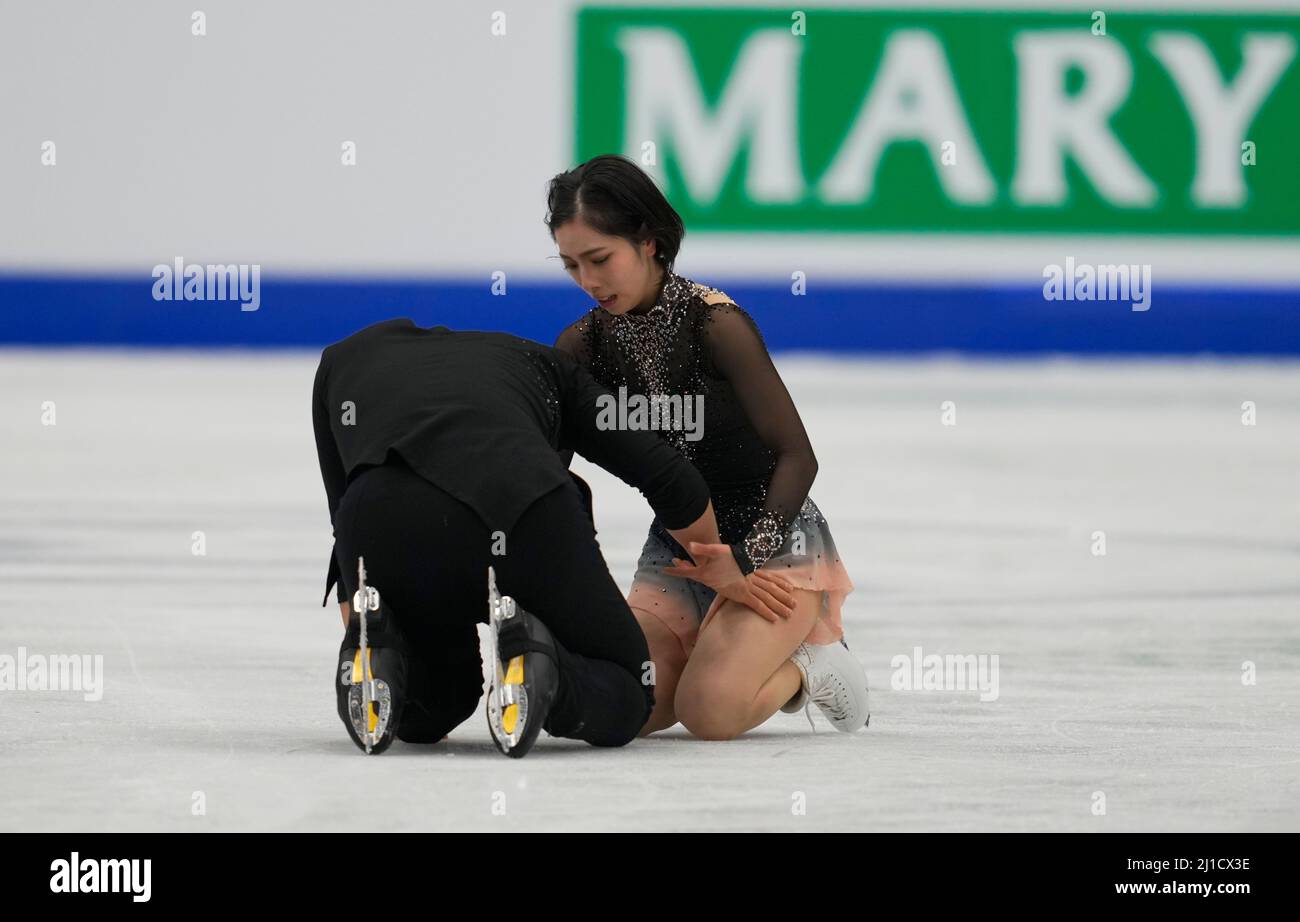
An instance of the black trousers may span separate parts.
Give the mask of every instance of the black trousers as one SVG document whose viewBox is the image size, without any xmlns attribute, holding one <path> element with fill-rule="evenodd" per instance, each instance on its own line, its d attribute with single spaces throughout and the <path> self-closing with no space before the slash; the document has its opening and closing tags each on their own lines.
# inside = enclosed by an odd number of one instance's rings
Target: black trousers
<svg viewBox="0 0 1300 922">
<path fill-rule="evenodd" d="M 654 708 L 648 644 L 601 555 L 584 497 L 575 483 L 568 483 L 532 503 L 503 542 L 493 534 L 471 508 L 411 470 L 395 451 L 383 465 L 369 468 L 356 475 L 342 497 L 335 518 L 336 551 L 349 598 L 356 589 L 358 556 L 364 556 L 368 582 L 374 586 L 412 647 L 413 659 L 408 702 L 397 736 L 407 742 L 436 742 L 475 712 L 482 696 L 483 674 L 475 623 L 487 623 L 487 567 L 494 566 L 499 590 L 543 622 L 566 652 L 560 662 L 561 693 L 544 728 L 554 735 L 582 739 L 594 745 L 620 746 L 634 739 Z"/>
</svg>

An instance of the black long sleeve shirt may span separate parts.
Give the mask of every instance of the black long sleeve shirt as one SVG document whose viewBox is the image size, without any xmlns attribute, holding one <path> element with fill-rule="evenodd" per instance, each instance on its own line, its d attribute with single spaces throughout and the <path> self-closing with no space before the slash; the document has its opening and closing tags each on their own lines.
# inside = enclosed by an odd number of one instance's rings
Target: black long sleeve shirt
<svg viewBox="0 0 1300 922">
<path fill-rule="evenodd" d="M 678 451 L 651 432 L 598 428 L 598 399 L 607 393 L 577 361 L 558 349 L 507 334 L 417 327 L 408 317 L 375 323 L 324 349 L 313 386 L 313 427 L 332 527 L 341 496 L 354 473 L 367 465 L 383 464 L 390 449 L 397 451 L 416 473 L 472 507 L 490 529 L 508 533 L 529 504 L 570 479 L 560 452 L 574 451 L 641 491 L 666 528 L 683 528 L 698 519 L 708 505 L 709 491 L 704 479 Z M 337 581 L 339 602 L 346 597 L 333 551 L 322 606 Z"/>
</svg>

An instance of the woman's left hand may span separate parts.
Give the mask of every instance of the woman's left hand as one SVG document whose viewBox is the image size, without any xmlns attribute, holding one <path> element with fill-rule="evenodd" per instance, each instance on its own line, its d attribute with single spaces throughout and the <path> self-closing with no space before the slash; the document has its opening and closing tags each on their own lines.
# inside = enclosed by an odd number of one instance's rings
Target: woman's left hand
<svg viewBox="0 0 1300 922">
<path fill-rule="evenodd" d="M 794 608 L 793 586 L 781 576 L 759 569 L 747 575 L 741 573 L 729 546 L 722 544 L 703 544 L 692 541 L 688 550 L 696 562 L 684 561 L 674 557 L 672 567 L 665 567 L 662 572 L 676 577 L 692 579 L 710 587 L 722 598 L 729 599 L 750 608 L 772 623 L 792 615 Z"/>
</svg>

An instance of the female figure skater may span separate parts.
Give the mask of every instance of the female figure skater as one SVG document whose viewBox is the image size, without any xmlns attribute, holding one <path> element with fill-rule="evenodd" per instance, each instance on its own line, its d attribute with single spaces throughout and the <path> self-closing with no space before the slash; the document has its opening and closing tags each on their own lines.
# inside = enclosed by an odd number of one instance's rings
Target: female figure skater
<svg viewBox="0 0 1300 922">
<path fill-rule="evenodd" d="M 764 722 L 780 708 L 791 714 L 816 702 L 837 730 L 857 731 L 869 720 L 866 675 L 842 639 L 841 607 L 853 584 L 838 555 L 826 520 L 808 495 L 818 465 L 801 420 L 751 317 L 722 292 L 673 273 L 684 227 L 680 217 L 648 176 L 627 158 L 604 154 L 551 179 L 546 222 L 567 272 L 597 304 L 558 336 L 556 346 L 576 357 L 609 391 L 643 395 L 681 395 L 682 403 L 703 396 L 703 434 L 663 428 L 657 433 L 689 458 L 708 483 L 723 544 L 680 546 L 655 519 L 641 555 L 628 602 L 647 639 L 656 673 L 656 704 L 641 736 L 682 722 L 697 737 L 728 740 Z M 759 568 L 785 577 L 794 586 L 795 609 L 788 618 L 768 618 L 738 603 L 720 598 L 698 579 L 735 565 L 746 575 Z"/>
</svg>

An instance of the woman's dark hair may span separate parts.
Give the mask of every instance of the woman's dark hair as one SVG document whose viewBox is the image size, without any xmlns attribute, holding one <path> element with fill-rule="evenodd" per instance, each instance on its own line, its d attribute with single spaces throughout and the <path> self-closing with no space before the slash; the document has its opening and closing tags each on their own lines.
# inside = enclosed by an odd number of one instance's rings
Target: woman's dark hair
<svg viewBox="0 0 1300 922">
<path fill-rule="evenodd" d="M 606 154 L 597 156 L 564 173 L 557 174 L 549 183 L 547 225 L 553 239 L 558 228 L 579 216 L 599 233 L 624 238 L 635 246 L 652 238 L 656 243 L 656 260 L 671 271 L 686 229 L 681 218 L 649 176 L 628 158 L 618 155 Z"/>
</svg>

